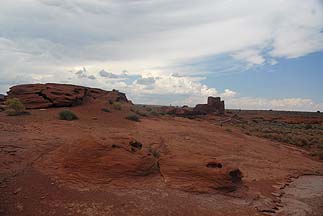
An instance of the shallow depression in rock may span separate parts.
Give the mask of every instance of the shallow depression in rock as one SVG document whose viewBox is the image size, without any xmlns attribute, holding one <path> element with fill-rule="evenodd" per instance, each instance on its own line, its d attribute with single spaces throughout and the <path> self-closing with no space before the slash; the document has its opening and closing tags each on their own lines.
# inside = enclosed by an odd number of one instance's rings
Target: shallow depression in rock
<svg viewBox="0 0 323 216">
<path fill-rule="evenodd" d="M 289 215 L 297 215 L 301 216 L 314 215 L 322 215 L 323 211 L 323 176 L 306 175 L 308 176 L 302 176 L 294 180 L 289 186 L 284 189 L 284 194 L 282 198 L 282 202 L 284 205 L 283 212 Z"/>
</svg>

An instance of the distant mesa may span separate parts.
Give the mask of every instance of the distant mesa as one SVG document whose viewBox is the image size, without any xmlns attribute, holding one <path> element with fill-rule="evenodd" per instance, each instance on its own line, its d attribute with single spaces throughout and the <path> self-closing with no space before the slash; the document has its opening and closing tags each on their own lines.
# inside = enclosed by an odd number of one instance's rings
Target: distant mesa
<svg viewBox="0 0 323 216">
<path fill-rule="evenodd" d="M 90 99 L 94 99 L 102 97 L 113 101 L 124 102 L 129 102 L 125 94 L 118 91 L 106 91 L 101 89 L 85 87 L 81 86 L 65 84 L 48 83 L 46 84 L 31 84 L 19 85 L 11 87 L 8 93 L 8 98 L 18 98 L 24 104 L 27 109 L 34 109 L 54 107 L 67 107 L 79 105 Z"/>
</svg>

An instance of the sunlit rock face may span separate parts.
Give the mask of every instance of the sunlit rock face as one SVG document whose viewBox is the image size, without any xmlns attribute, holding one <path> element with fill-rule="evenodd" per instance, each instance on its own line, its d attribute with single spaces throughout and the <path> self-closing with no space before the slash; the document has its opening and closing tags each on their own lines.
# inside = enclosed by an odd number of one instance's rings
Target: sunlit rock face
<svg viewBox="0 0 323 216">
<path fill-rule="evenodd" d="M 111 91 L 107 91 L 99 89 L 80 86 L 61 84 L 49 83 L 47 84 L 35 84 L 19 85 L 11 87 L 8 93 L 8 98 L 17 98 L 29 109 L 33 109 L 55 107 L 66 107 L 79 105 L 91 98 L 95 99 L 99 97 L 105 97 L 110 100 L 115 101 L 124 102 L 128 102 L 125 94 L 115 90 Z"/>
</svg>

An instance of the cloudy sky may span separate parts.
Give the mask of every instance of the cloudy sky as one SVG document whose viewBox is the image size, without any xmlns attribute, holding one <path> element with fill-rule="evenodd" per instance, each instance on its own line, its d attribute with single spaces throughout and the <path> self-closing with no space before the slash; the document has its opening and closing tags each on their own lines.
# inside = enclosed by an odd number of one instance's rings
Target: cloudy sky
<svg viewBox="0 0 323 216">
<path fill-rule="evenodd" d="M 69 83 L 97 87 L 109 90 L 114 88 L 124 92 L 136 103 L 171 104 L 178 105 L 185 104 L 194 105 L 205 101 L 208 95 L 224 97 L 228 108 L 295 110 L 323 111 L 323 0 L 152 0 L 1 0 L 0 15 L 0 93 L 6 92 L 10 86 L 25 83 L 43 83 L 50 82 Z"/>
</svg>

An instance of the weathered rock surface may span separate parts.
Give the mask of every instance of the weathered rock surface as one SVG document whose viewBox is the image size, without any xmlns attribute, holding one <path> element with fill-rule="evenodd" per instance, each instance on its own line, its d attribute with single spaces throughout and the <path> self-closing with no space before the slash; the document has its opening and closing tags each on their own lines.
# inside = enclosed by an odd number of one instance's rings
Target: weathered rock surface
<svg viewBox="0 0 323 216">
<path fill-rule="evenodd" d="M 8 98 L 17 98 L 29 109 L 45 108 L 54 107 L 64 107 L 80 105 L 88 99 L 90 98 L 95 99 L 99 97 L 106 97 L 108 100 L 124 102 L 128 102 L 128 101 L 124 93 L 119 92 L 115 90 L 111 91 L 107 91 L 99 89 L 80 86 L 63 84 L 47 83 L 49 84 L 33 84 L 19 85 L 11 87 L 8 93 Z"/>
<path fill-rule="evenodd" d="M 84 212 L 90 215 L 187 215 L 198 216 L 203 215 L 212 216 L 261 215 L 266 214 L 273 210 L 271 205 L 278 198 L 270 194 L 280 189 L 272 187 L 286 185 L 286 177 L 311 173 L 321 175 L 323 171 L 322 163 L 309 157 L 299 148 L 244 134 L 240 129 L 227 130 L 215 123 L 229 118 L 209 116 L 201 121 L 193 121 L 183 118 L 172 118 L 168 116 L 142 118 L 142 122 L 133 122 L 124 118 L 131 113 L 129 104 L 123 104 L 122 111 L 116 110 L 104 99 L 90 100 L 83 105 L 69 108 L 80 117 L 80 121 L 68 122 L 59 120 L 57 114 L 63 108 L 40 110 L 32 110 L 30 116 L 10 117 L 0 112 L 0 207 L 0 214 L 7 215 L 79 215 Z M 280 113 L 266 111 L 240 112 L 238 116 L 251 121 L 255 116 L 270 119 L 281 118 L 285 121 L 297 121 L 301 124 L 315 120 L 322 122 L 322 117 L 316 114 Z M 236 189 L 237 190 L 224 196 L 217 193 Z M 308 200 L 320 206 L 322 200 Z M 101 112 L 101 108 L 109 108 L 111 113 Z M 24 206 L 23 213 L 17 207 L 17 203 Z M 244 175 L 243 181 L 239 183 L 241 175 L 237 167 Z M 18 194 L 13 194 L 18 188 L 23 188 Z"/>
<path fill-rule="evenodd" d="M 67 181 L 74 180 L 72 181 L 95 183 L 116 185 L 117 186 L 129 184 L 137 178 L 144 177 L 158 173 L 158 167 L 156 158 L 147 151 L 147 149 L 140 149 L 139 147 L 137 151 L 133 150 L 131 145 L 134 141 L 130 140 L 124 140 L 117 144 L 104 143 L 100 143 L 91 138 L 78 140 L 78 141 L 65 146 L 65 145 L 53 152 L 51 156 L 47 158 L 45 163 L 48 163 L 48 166 L 55 166 L 60 167 L 55 172 Z M 65 154 L 69 151 L 69 155 Z"/>
<path fill-rule="evenodd" d="M 232 167 L 229 165 L 223 165 L 219 162 L 215 162 L 214 160 L 206 161 L 202 158 L 198 160 L 184 160 L 181 158 L 171 158 L 165 157 L 160 159 L 160 170 L 168 186 L 179 189 L 192 192 L 200 192 L 204 193 L 213 191 L 217 191 L 228 192 L 236 190 L 238 186 L 242 183 L 242 173 L 239 169 Z M 210 166 L 210 164 L 219 164 L 219 166 Z"/>
<path fill-rule="evenodd" d="M 242 182 L 242 174 L 239 169 L 212 159 L 206 161 L 204 156 L 191 161 L 181 157 L 175 157 L 171 155 L 166 155 L 162 152 L 157 155 L 152 153 L 151 148 L 135 140 L 129 139 L 123 139 L 107 141 L 100 143 L 91 138 L 79 140 L 73 143 L 65 145 L 50 154 L 44 161 L 47 167 L 56 167 L 52 171 L 66 182 L 83 184 L 87 182 L 91 184 L 106 184 L 110 186 L 120 186 L 124 187 L 128 185 L 134 188 L 140 186 L 143 181 L 159 181 L 160 178 L 168 187 L 193 192 L 200 192 L 204 193 L 216 191 L 225 192 L 235 191 Z M 69 152 L 68 156 L 65 152 Z"/>
</svg>

